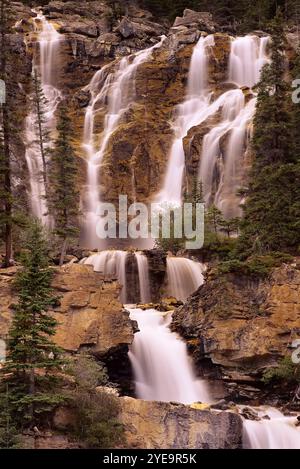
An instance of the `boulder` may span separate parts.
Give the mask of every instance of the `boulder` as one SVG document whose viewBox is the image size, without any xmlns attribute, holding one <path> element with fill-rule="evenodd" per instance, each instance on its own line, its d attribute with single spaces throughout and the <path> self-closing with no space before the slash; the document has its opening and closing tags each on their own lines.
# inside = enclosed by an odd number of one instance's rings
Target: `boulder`
<svg viewBox="0 0 300 469">
<path fill-rule="evenodd" d="M 211 33 L 215 32 L 216 25 L 213 21 L 212 14 L 208 12 L 197 12 L 189 9 L 185 9 L 183 13 L 183 17 L 176 17 L 173 27 L 184 26 L 188 27 L 193 26 L 197 26 L 202 30 Z"/>
<path fill-rule="evenodd" d="M 206 410 L 201 410 L 180 404 L 146 401 L 123 397 L 120 401 L 121 409 L 120 418 L 125 430 L 126 447 L 134 448 L 155 449 L 234 449 L 242 447 L 242 431 L 243 425 L 241 417 L 237 413 L 225 412 L 217 412 Z"/>
<path fill-rule="evenodd" d="M 115 32 L 120 33 L 122 37 L 126 39 L 132 37 L 144 38 L 148 36 L 159 36 L 165 33 L 165 28 L 158 24 L 145 20 L 133 19 L 127 18 L 129 17 L 124 17 L 121 21 L 119 25 L 115 28 Z"/>
</svg>

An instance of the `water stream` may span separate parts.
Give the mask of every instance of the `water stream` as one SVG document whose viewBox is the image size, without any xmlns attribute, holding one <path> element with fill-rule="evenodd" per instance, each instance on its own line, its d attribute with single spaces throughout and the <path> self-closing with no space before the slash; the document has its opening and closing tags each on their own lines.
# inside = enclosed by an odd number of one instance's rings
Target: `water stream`
<svg viewBox="0 0 300 469">
<path fill-rule="evenodd" d="M 37 73 L 40 78 L 42 91 L 46 102 L 39 102 L 44 115 L 44 122 L 43 124 L 49 133 L 49 139 L 56 127 L 55 112 L 62 96 L 58 88 L 57 63 L 59 55 L 59 49 L 62 36 L 57 32 L 52 24 L 42 15 L 39 11 L 33 20 L 35 29 L 37 36 L 36 44 L 38 45 L 33 62 L 33 67 L 32 74 Z M 47 227 L 50 223 L 50 218 L 47 212 L 46 191 L 45 179 L 43 175 L 44 169 L 40 145 L 37 118 L 37 112 L 35 104 L 36 97 L 32 94 L 30 98 L 31 106 L 31 110 L 26 119 L 25 124 L 25 142 L 26 150 L 25 154 L 29 175 L 30 188 L 29 193 L 29 197 L 32 213 L 44 223 Z M 46 142 L 47 147 L 51 146 L 51 142 Z"/>
</svg>

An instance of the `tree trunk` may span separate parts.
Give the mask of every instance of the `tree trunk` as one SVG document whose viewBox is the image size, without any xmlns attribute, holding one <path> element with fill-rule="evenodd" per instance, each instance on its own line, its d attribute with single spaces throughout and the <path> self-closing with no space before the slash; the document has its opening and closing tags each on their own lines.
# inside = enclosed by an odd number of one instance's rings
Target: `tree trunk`
<svg viewBox="0 0 300 469">
<path fill-rule="evenodd" d="M 64 262 L 65 254 L 66 256 L 67 244 L 67 239 L 66 237 L 63 241 L 63 243 L 61 251 L 60 260 L 59 265 L 62 266 Z"/>
</svg>

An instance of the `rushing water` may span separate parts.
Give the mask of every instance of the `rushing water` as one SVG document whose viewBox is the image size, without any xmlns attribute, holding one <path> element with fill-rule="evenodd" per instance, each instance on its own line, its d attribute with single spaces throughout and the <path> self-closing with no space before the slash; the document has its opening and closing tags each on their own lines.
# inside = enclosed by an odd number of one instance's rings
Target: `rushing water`
<svg viewBox="0 0 300 469">
<path fill-rule="evenodd" d="M 191 362 L 188 356 L 185 343 L 176 334 L 171 332 L 169 328 L 171 317 L 171 313 L 162 313 L 152 309 L 144 311 L 140 309 L 129 309 L 131 319 L 136 320 L 139 326 L 140 332 L 136 333 L 133 344 L 130 350 L 129 355 L 134 372 L 137 397 L 144 400 L 171 401 L 184 403 L 203 402 L 209 402 L 211 399 L 205 382 L 197 378 L 193 370 Z"/>
<path fill-rule="evenodd" d="M 92 265 L 95 271 L 101 273 L 108 278 L 115 277 L 117 278 L 122 288 L 120 295 L 120 300 L 122 303 L 126 303 L 127 292 L 126 283 L 126 264 L 127 252 L 118 250 L 113 250 L 109 251 L 103 251 L 92 255 L 86 259 L 82 262 L 87 265 Z"/>
<path fill-rule="evenodd" d="M 95 247 L 99 247 L 99 239 L 96 235 L 96 225 L 100 220 L 98 211 L 101 198 L 99 185 L 101 181 L 100 173 L 102 161 L 110 139 L 117 127 L 123 115 L 135 99 L 135 77 L 139 66 L 143 63 L 149 60 L 154 49 L 159 48 L 162 44 L 165 38 L 162 38 L 161 42 L 132 56 L 123 58 L 116 67 L 114 71 L 109 74 L 106 67 L 96 72 L 89 85 L 85 88 L 91 92 L 92 97 L 85 114 L 83 147 L 85 150 L 87 158 L 87 189 L 85 197 L 85 216 L 84 241 L 90 248 Z M 95 137 L 94 133 L 95 119 L 99 111 L 105 109 L 107 103 L 107 108 L 105 116 L 103 133 L 102 133 L 100 146 L 95 143 Z"/>
<path fill-rule="evenodd" d="M 50 134 L 56 128 L 55 116 L 55 112 L 61 99 L 61 93 L 57 87 L 57 65 L 61 36 L 42 14 L 38 13 L 34 19 L 35 31 L 37 35 L 37 42 L 39 54 L 39 60 L 33 59 L 33 69 L 32 74 L 38 73 L 40 77 L 43 94 L 46 100 L 45 104 L 41 101 L 40 105 L 44 113 L 45 124 Z M 29 196 L 32 212 L 37 217 L 47 226 L 49 223 L 49 216 L 47 215 L 46 192 L 45 180 L 43 176 L 44 169 L 39 140 L 37 121 L 37 113 L 34 103 L 36 98 L 32 95 L 31 98 L 32 108 L 25 121 L 25 130 L 26 160 L 29 172 L 30 190 Z"/>
<path fill-rule="evenodd" d="M 205 201 L 209 204 L 214 203 L 224 212 L 225 216 L 239 215 L 239 198 L 235 195 L 241 182 L 245 167 L 245 162 L 243 158 L 247 150 L 250 125 L 254 116 L 256 100 L 253 94 L 246 97 L 244 91 L 238 88 L 227 91 L 214 100 L 208 85 L 208 55 L 215 42 L 212 35 L 205 38 L 201 37 L 194 49 L 190 65 L 186 99 L 177 109 L 177 117 L 174 124 L 174 131 L 175 135 L 169 158 L 168 166 L 163 188 L 157 196 L 158 201 L 180 204 L 185 166 L 185 157 L 183 145 L 183 139 L 190 129 L 203 123 L 210 117 L 216 116 L 216 123 L 203 139 L 198 178 L 203 184 Z M 267 49 L 269 37 L 246 36 L 232 40 L 228 67 L 229 81 L 234 83 L 239 87 L 252 87 L 258 82 L 261 69 L 268 60 Z M 217 119 L 217 113 L 221 113 L 221 119 Z"/>
<path fill-rule="evenodd" d="M 203 275 L 205 268 L 202 264 L 185 258 L 175 257 L 167 257 L 167 293 L 179 300 L 185 301 L 189 295 L 196 291 L 200 285 L 202 285 L 204 280 Z"/>
<path fill-rule="evenodd" d="M 138 252 L 135 252 L 136 261 L 137 261 L 139 279 L 140 297 L 140 302 L 143 304 L 149 303 L 151 300 L 150 286 L 149 277 L 149 270 L 148 259 L 146 255 L 142 253 Z"/>
<path fill-rule="evenodd" d="M 244 423 L 244 429 L 243 444 L 244 448 L 257 449 L 300 449 L 300 426 L 296 426 L 297 421 L 296 416 L 288 417 L 284 416 L 279 410 L 272 408 L 266 408 L 262 407 L 254 409 L 254 410 L 258 411 L 259 417 L 268 416 L 268 418 L 263 418 L 259 421 L 245 420 Z"/>
<path fill-rule="evenodd" d="M 156 196 L 157 201 L 162 202 L 166 201 L 178 205 L 181 203 L 182 182 L 185 166 L 185 159 L 183 145 L 183 140 L 190 128 L 197 124 L 201 118 L 198 112 L 207 107 L 209 102 L 209 96 L 207 92 L 208 66 L 208 61 L 207 48 L 214 46 L 214 37 L 210 35 L 206 37 L 202 37 L 194 48 L 191 60 L 188 81 L 187 95 L 185 101 L 177 107 L 177 117 L 174 124 L 175 137 L 172 146 L 163 188 L 161 192 Z"/>
</svg>

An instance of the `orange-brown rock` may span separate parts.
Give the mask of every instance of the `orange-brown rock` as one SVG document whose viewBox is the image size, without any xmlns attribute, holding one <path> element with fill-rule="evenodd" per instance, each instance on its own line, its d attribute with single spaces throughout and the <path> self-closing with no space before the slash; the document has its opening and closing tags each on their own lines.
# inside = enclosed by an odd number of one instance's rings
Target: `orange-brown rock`
<svg viewBox="0 0 300 469">
<path fill-rule="evenodd" d="M 118 298 L 120 287 L 116 281 L 104 281 L 99 273 L 94 272 L 91 266 L 71 264 L 56 270 L 53 285 L 55 292 L 60 299 L 60 304 L 51 312 L 58 322 L 57 331 L 54 337 L 55 343 L 67 351 L 72 352 L 79 351 L 81 347 L 86 347 L 98 356 L 103 356 L 121 347 L 127 347 L 133 341 L 133 328 L 127 312 L 123 310 Z M 1 290 L 0 305 L 0 333 L 2 337 L 6 336 L 14 312 L 10 306 L 17 301 L 12 286 L 14 268 L 0 270 L 0 286 Z"/>
</svg>

